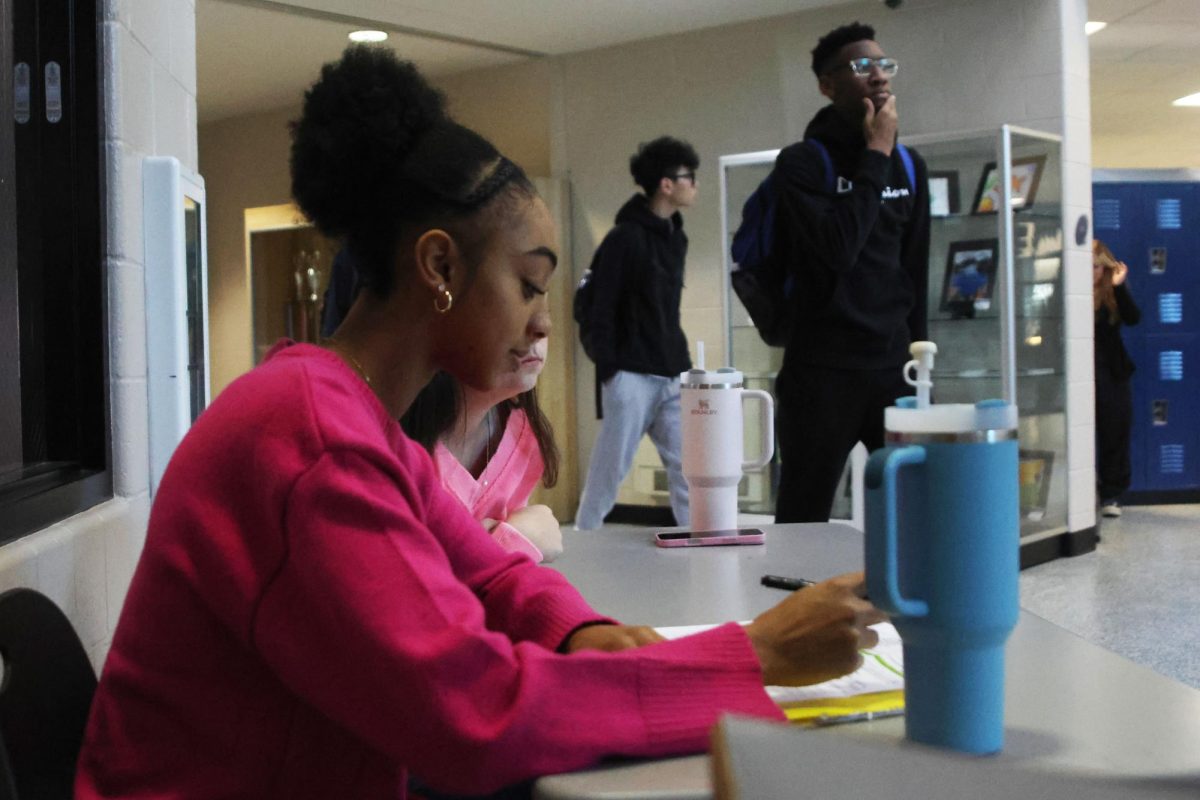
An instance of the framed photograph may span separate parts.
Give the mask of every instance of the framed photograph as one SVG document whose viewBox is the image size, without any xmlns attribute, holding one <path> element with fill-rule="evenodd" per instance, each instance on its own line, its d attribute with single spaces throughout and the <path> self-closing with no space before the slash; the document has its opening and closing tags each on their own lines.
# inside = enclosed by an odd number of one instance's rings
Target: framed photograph
<svg viewBox="0 0 1200 800">
<path fill-rule="evenodd" d="M 1050 484 L 1053 468 L 1054 453 L 1050 451 L 1032 450 L 1019 450 L 1019 493 L 1020 513 L 1022 517 L 1034 520 L 1041 520 L 1046 512 Z"/>
<path fill-rule="evenodd" d="M 976 312 L 990 309 L 995 280 L 998 254 L 998 238 L 979 240 L 964 240 L 951 243 L 948 250 L 942 290 L 940 310 L 951 312 L 953 319 L 974 317 Z"/>
<path fill-rule="evenodd" d="M 1031 207 L 1034 201 L 1046 159 L 1044 154 L 1025 158 L 1014 159 L 1012 163 L 1012 200 L 1014 210 Z M 983 214 L 996 213 L 1002 202 L 1002 189 L 1000 181 L 1000 172 L 995 162 L 989 162 L 984 167 L 972 207 L 972 214 Z"/>
<path fill-rule="evenodd" d="M 957 171 L 929 171 L 928 176 L 928 183 L 930 198 L 930 211 L 932 217 L 944 217 L 959 213 L 960 208 L 958 175 Z"/>
</svg>

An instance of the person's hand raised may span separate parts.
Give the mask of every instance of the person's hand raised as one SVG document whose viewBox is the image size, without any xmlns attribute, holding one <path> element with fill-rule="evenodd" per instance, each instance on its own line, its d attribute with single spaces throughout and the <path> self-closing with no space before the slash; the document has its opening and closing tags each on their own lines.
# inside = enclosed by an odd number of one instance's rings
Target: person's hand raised
<svg viewBox="0 0 1200 800">
<path fill-rule="evenodd" d="M 894 147 L 898 126 L 898 116 L 895 95 L 890 95 L 883 106 L 876 111 L 873 101 L 869 97 L 863 99 L 864 109 L 863 131 L 867 147 L 890 156 Z"/>
<path fill-rule="evenodd" d="M 1113 270 L 1112 280 L 1112 284 L 1114 287 L 1123 284 L 1128 275 L 1128 267 L 1126 263 L 1119 260 Z"/>
<path fill-rule="evenodd" d="M 867 626 L 886 620 L 886 615 L 863 598 L 864 578 L 863 573 L 849 573 L 794 592 L 786 599 L 757 617 L 746 629 L 763 669 L 764 683 L 771 685 L 809 685 L 842 676 L 856 670 L 863 660 L 858 650 L 876 645 L 879 636 Z"/>
</svg>

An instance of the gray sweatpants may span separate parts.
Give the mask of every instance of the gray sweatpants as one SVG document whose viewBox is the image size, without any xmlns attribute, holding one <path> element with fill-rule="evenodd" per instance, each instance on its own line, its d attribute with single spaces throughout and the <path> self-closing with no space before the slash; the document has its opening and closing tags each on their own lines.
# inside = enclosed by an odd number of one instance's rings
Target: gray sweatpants
<svg viewBox="0 0 1200 800">
<path fill-rule="evenodd" d="M 591 455 L 587 477 L 576 519 L 576 527 L 581 530 L 593 530 L 600 527 L 615 503 L 619 486 L 629 470 L 642 436 L 648 433 L 656 447 L 667 473 L 671 506 L 678 525 L 687 526 L 690 520 L 687 487 L 681 469 L 680 394 L 679 378 L 619 371 L 601 387 L 603 418 Z"/>
</svg>

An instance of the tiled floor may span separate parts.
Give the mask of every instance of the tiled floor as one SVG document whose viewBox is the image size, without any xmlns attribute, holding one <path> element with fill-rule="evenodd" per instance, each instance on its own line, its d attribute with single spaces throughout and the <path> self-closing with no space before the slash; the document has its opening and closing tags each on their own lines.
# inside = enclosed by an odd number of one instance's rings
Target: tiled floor
<svg viewBox="0 0 1200 800">
<path fill-rule="evenodd" d="M 1131 660 L 1194 687 L 1200 688 L 1200 505 L 1175 505 L 1167 506 L 1125 506 L 1121 518 L 1102 520 L 1100 542 L 1095 552 L 1069 559 L 1061 559 L 1022 571 L 1020 579 L 1021 601 L 1023 608 Z"/>
</svg>

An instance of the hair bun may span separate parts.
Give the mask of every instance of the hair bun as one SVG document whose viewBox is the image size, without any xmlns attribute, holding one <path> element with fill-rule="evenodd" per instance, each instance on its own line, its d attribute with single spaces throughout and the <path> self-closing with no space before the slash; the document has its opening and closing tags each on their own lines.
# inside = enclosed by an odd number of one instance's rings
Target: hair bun
<svg viewBox="0 0 1200 800">
<path fill-rule="evenodd" d="M 293 140 L 291 154 L 292 192 L 301 209 L 326 235 L 343 238 L 357 222 L 389 211 L 378 207 L 379 197 L 399 196 L 405 161 L 423 135 L 446 118 L 444 96 L 428 84 L 411 62 L 398 59 L 391 50 L 377 46 L 352 45 L 345 50 L 340 60 L 323 66 L 319 80 L 306 92 L 301 117 L 292 127 Z"/>
</svg>

